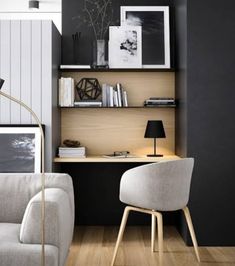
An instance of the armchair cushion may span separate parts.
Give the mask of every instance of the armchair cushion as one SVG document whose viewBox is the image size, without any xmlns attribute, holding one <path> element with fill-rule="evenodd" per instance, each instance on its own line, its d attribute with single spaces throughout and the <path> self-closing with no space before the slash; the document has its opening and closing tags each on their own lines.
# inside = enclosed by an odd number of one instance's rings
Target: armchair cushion
<svg viewBox="0 0 235 266">
<path fill-rule="evenodd" d="M 53 245 L 58 247 L 60 251 L 60 265 L 63 265 L 67 256 L 67 248 L 71 242 L 71 228 L 73 228 L 73 213 L 68 195 L 65 191 L 59 188 L 46 188 L 45 191 L 45 243 L 49 245 Z M 20 231 L 20 241 L 25 244 L 40 244 L 41 242 L 41 191 L 29 201 L 23 219 Z"/>
</svg>

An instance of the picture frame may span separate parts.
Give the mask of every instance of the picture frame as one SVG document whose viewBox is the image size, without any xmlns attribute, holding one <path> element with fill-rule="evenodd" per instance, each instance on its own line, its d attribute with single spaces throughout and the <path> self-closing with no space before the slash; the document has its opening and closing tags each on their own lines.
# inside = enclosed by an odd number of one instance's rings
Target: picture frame
<svg viewBox="0 0 235 266">
<path fill-rule="evenodd" d="M 0 125 L 0 173 L 41 173 L 41 137 L 40 128 L 35 125 Z"/>
<path fill-rule="evenodd" d="M 109 29 L 109 68 L 142 68 L 142 30 L 140 26 L 110 26 Z"/>
<path fill-rule="evenodd" d="M 120 11 L 121 21 L 121 25 L 135 25 L 142 26 L 142 49 L 143 53 L 142 56 L 143 68 L 162 68 L 166 69 L 171 67 L 170 60 L 170 35 L 169 6 L 121 6 Z"/>
</svg>

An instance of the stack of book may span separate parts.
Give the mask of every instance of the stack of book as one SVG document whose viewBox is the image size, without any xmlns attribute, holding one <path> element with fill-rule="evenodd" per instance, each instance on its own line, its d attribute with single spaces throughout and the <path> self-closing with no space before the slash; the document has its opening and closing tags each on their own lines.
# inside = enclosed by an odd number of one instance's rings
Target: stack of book
<svg viewBox="0 0 235 266">
<path fill-rule="evenodd" d="M 128 104 L 127 93 L 122 87 L 120 83 L 117 83 L 115 87 L 112 86 L 107 84 L 103 84 L 102 87 L 102 106 L 105 107 L 128 107 Z"/>
<path fill-rule="evenodd" d="M 75 101 L 74 104 L 75 107 L 102 107 L 102 101 L 98 100 L 81 100 L 79 101 Z"/>
<path fill-rule="evenodd" d="M 174 107 L 176 103 L 175 104 L 175 100 L 174 98 L 160 97 L 151 97 L 147 100 L 145 100 L 144 105 L 146 107 Z"/>
<path fill-rule="evenodd" d="M 74 88 L 74 79 L 69 77 L 70 78 L 65 78 L 61 77 L 59 81 L 59 106 L 64 107 L 69 107 L 74 106 L 75 93 Z"/>
<path fill-rule="evenodd" d="M 59 152 L 58 156 L 60 157 L 67 158 L 76 157 L 85 158 L 86 156 L 86 151 L 85 147 L 59 147 Z"/>
</svg>

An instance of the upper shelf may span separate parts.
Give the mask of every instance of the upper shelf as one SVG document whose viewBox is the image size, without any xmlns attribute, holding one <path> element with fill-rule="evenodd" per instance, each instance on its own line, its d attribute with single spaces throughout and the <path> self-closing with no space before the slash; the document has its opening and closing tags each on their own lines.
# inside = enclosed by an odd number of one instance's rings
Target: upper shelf
<svg viewBox="0 0 235 266">
<path fill-rule="evenodd" d="M 164 68 L 135 68 L 121 69 L 101 68 L 81 68 L 74 66 L 72 67 L 68 65 L 66 68 L 66 65 L 61 65 L 63 66 L 60 66 L 59 70 L 63 72 L 173 72 L 176 70 L 173 68 L 168 69 Z"/>
</svg>

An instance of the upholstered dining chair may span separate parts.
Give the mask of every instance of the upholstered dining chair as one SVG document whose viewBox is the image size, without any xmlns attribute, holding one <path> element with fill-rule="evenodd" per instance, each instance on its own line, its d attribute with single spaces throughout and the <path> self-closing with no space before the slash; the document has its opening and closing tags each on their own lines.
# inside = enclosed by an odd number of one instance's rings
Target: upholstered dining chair
<svg viewBox="0 0 235 266">
<path fill-rule="evenodd" d="M 191 179 L 194 163 L 194 158 L 186 158 L 177 160 L 154 163 L 136 167 L 125 172 L 121 178 L 120 189 L 120 201 L 128 205 L 125 209 L 121 223 L 115 248 L 111 265 L 114 265 L 117 253 L 125 228 L 128 217 L 130 211 L 134 211 L 149 214 L 152 216 L 151 236 L 151 249 L 153 253 L 155 249 L 156 221 L 157 217 L 158 237 L 158 243 L 159 259 L 162 260 L 163 254 L 163 221 L 161 211 L 174 211 L 182 209 L 186 219 L 189 229 L 198 262 L 200 262 L 198 247 L 196 238 L 189 210 L 187 206 L 189 198 Z"/>
</svg>

